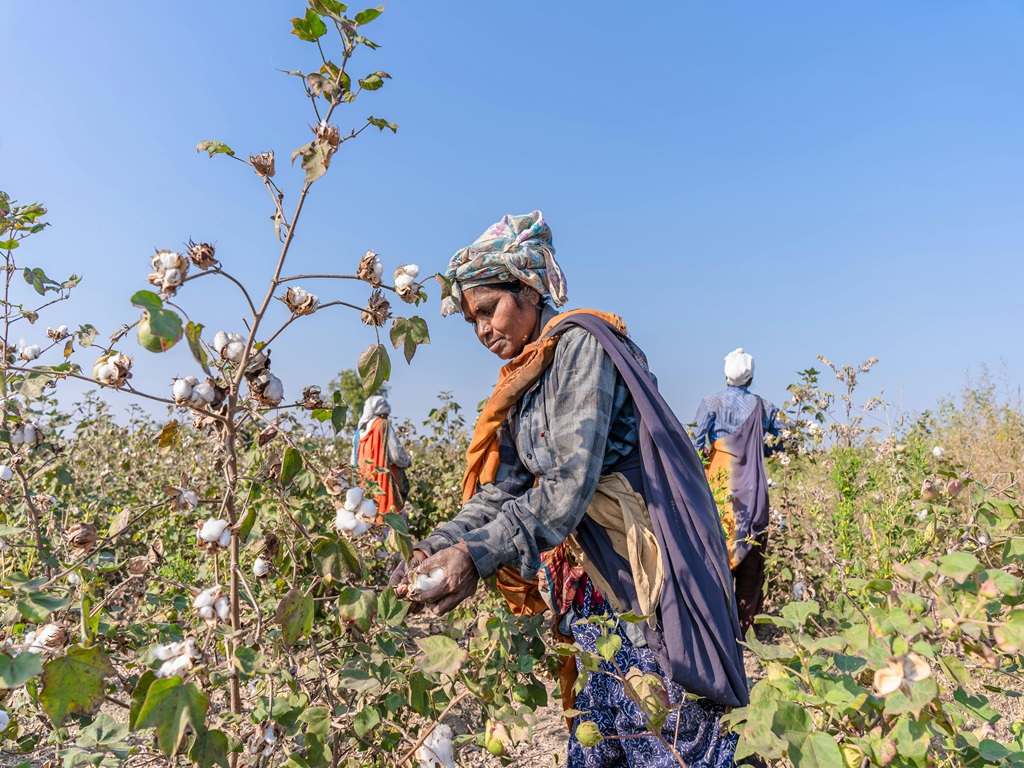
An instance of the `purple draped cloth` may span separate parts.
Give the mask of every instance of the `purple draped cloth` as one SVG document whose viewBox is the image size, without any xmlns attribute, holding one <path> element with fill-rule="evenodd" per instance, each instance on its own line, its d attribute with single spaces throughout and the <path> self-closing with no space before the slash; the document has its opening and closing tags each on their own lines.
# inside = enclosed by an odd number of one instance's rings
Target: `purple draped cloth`
<svg viewBox="0 0 1024 768">
<path fill-rule="evenodd" d="M 681 423 L 658 391 L 653 376 L 640 365 L 625 342 L 608 323 L 593 315 L 580 314 L 567 317 L 560 325 L 577 324 L 591 333 L 601 344 L 630 391 L 638 424 L 643 494 L 665 564 L 665 581 L 659 606 L 660 632 L 643 625 L 649 644 L 672 679 L 688 692 L 725 706 L 745 706 L 749 698 L 742 658 L 741 637 L 726 544 L 715 503 L 701 462 Z M 641 615 L 629 565 L 614 552 L 605 529 L 585 516 L 576 529 L 579 543 L 624 606 Z"/>
</svg>

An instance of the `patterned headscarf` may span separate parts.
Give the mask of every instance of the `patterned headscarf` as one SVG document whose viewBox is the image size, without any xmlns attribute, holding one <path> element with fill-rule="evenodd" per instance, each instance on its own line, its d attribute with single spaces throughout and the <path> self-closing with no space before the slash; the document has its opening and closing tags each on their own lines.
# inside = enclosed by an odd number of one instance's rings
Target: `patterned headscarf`
<svg viewBox="0 0 1024 768">
<path fill-rule="evenodd" d="M 554 249 L 551 232 L 540 211 L 522 215 L 507 215 L 500 221 L 492 225 L 471 245 L 455 252 L 444 275 L 451 282 L 451 295 L 442 301 L 442 316 L 460 313 L 463 290 L 484 285 L 520 281 L 537 290 L 543 296 L 549 296 L 556 306 L 563 306 L 567 300 L 565 276 L 554 258 Z"/>
</svg>

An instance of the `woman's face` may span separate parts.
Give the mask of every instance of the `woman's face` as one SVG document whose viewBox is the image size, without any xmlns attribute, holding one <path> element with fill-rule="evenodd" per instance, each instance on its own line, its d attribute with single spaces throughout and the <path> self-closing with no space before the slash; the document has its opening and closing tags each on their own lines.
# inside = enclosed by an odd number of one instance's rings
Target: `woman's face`
<svg viewBox="0 0 1024 768">
<path fill-rule="evenodd" d="M 507 291 L 486 286 L 464 290 L 462 298 L 462 308 L 465 319 L 473 325 L 477 336 L 481 343 L 501 359 L 508 360 L 517 356 L 527 344 L 534 340 L 539 332 L 540 314 L 538 310 L 539 294 L 532 290 L 525 292 L 517 304 L 515 295 Z"/>
</svg>

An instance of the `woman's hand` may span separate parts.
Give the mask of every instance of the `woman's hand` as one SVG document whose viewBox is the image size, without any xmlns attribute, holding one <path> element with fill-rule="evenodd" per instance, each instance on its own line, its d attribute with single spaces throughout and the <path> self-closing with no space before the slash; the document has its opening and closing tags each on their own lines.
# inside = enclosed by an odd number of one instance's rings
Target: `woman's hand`
<svg viewBox="0 0 1024 768">
<path fill-rule="evenodd" d="M 442 550 L 420 562 L 417 568 L 421 573 L 430 573 L 435 569 L 442 569 L 446 575 L 444 581 L 433 589 L 410 596 L 411 601 L 425 604 L 438 616 L 445 614 L 465 599 L 475 593 L 479 580 L 479 576 L 471 556 L 465 543 L 460 541 L 457 545 Z"/>
<path fill-rule="evenodd" d="M 404 599 L 408 599 L 408 589 L 407 576 L 409 567 L 415 568 L 421 563 L 428 558 L 427 554 L 420 550 L 415 550 L 412 555 L 408 563 L 403 559 L 393 571 L 389 580 L 389 586 L 393 588 L 398 597 Z"/>
</svg>

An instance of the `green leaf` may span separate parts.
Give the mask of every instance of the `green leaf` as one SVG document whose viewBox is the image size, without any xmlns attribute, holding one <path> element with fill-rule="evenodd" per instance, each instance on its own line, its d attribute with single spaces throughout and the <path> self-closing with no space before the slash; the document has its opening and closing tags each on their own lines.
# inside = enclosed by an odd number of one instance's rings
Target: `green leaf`
<svg viewBox="0 0 1024 768">
<path fill-rule="evenodd" d="M 276 612 L 276 620 L 282 629 L 282 637 L 287 645 L 292 645 L 301 637 L 310 633 L 312 629 L 314 610 L 314 602 L 312 596 L 304 594 L 300 589 L 292 588 L 279 602 Z"/>
<path fill-rule="evenodd" d="M 42 660 L 39 654 L 29 653 L 22 653 L 18 656 L 13 658 L 4 654 L 0 654 L 0 689 L 11 689 L 19 687 L 31 678 L 39 674 L 42 670 Z"/>
<path fill-rule="evenodd" d="M 358 555 L 350 542 L 343 538 L 323 538 L 314 547 L 312 551 L 313 564 L 318 574 L 326 581 L 334 581 L 341 582 L 348 576 L 360 577 L 362 570 Z"/>
<path fill-rule="evenodd" d="M 403 347 L 406 360 L 410 363 L 419 344 L 429 344 L 429 333 L 426 322 L 421 318 L 416 316 L 407 319 L 400 317 L 395 318 L 389 335 L 392 343 L 396 349 Z"/>
<path fill-rule="evenodd" d="M 149 351 L 159 353 L 169 349 L 180 340 L 183 334 L 181 318 L 172 310 L 156 309 L 153 310 L 144 310 L 143 315 L 139 322 L 137 335 L 140 344 Z"/>
<path fill-rule="evenodd" d="M 341 21 L 343 14 L 347 11 L 347 7 L 336 0 L 309 0 L 309 5 L 318 13 L 322 16 L 326 15 L 337 21 Z"/>
<path fill-rule="evenodd" d="M 390 75 L 382 71 L 376 71 L 359 80 L 359 84 L 364 90 L 371 91 L 379 89 L 383 86 L 385 79 L 391 79 Z"/>
<path fill-rule="evenodd" d="M 984 722 L 996 723 L 1003 716 L 989 704 L 988 698 L 983 695 L 970 695 L 962 687 L 958 687 L 954 693 L 954 700 L 964 712 Z"/>
<path fill-rule="evenodd" d="M 467 651 L 459 647 L 457 642 L 451 638 L 443 635 L 436 635 L 424 638 L 417 638 L 415 641 L 423 655 L 417 662 L 417 666 L 425 673 L 453 676 L 457 673 L 468 657 Z"/>
<path fill-rule="evenodd" d="M 31 591 L 18 600 L 16 605 L 20 613 L 30 622 L 39 623 L 45 622 L 52 612 L 63 609 L 70 603 L 71 597 L 59 597 L 38 591 Z"/>
<path fill-rule="evenodd" d="M 616 634 L 600 635 L 595 642 L 595 649 L 605 660 L 610 662 L 621 649 L 622 645 L 621 638 Z"/>
<path fill-rule="evenodd" d="M 23 272 L 24 279 L 31 285 L 38 294 L 45 295 L 48 289 L 55 289 L 60 287 L 60 284 L 48 277 L 42 269 L 38 268 L 25 268 Z"/>
<path fill-rule="evenodd" d="M 157 679 L 153 671 L 146 671 L 139 679 L 132 693 L 129 714 L 129 728 L 134 731 L 137 727 L 139 713 L 146 699 L 149 689 L 153 682 Z"/>
<path fill-rule="evenodd" d="M 397 123 L 390 122 L 385 119 L 371 116 L 367 118 L 367 122 L 371 125 L 378 128 L 381 132 L 385 129 L 390 129 L 393 133 L 397 133 L 398 125 Z"/>
<path fill-rule="evenodd" d="M 220 730 L 209 730 L 202 729 L 198 734 L 189 752 L 189 758 L 201 768 L 213 768 L 214 765 L 218 765 L 222 768 L 230 768 L 228 757 L 229 744 L 227 736 Z"/>
<path fill-rule="evenodd" d="M 796 623 L 798 627 L 803 627 L 809 617 L 819 615 L 820 613 L 820 605 L 816 601 L 810 600 L 809 601 L 795 602 L 788 603 L 782 608 L 781 613 L 783 617 Z"/>
<path fill-rule="evenodd" d="M 293 151 L 291 160 L 293 164 L 296 157 L 301 155 L 302 159 L 301 166 L 306 172 L 304 182 L 308 184 L 320 178 L 326 173 L 329 166 L 333 150 L 329 143 L 315 140 Z"/>
<path fill-rule="evenodd" d="M 374 394 L 390 377 L 391 365 L 387 352 L 383 345 L 377 344 L 369 347 L 359 356 L 357 368 L 362 381 L 364 393 L 368 397 Z"/>
<path fill-rule="evenodd" d="M 813 728 L 810 715 L 803 706 L 789 701 L 779 701 L 772 719 L 772 731 L 786 741 L 792 747 L 803 743 Z"/>
<path fill-rule="evenodd" d="M 798 745 L 792 746 L 788 753 L 789 758 L 795 768 L 843 768 L 843 760 L 841 752 L 837 743 L 828 733 L 818 731 L 811 734 Z"/>
<path fill-rule="evenodd" d="M 307 726 L 307 733 L 321 737 L 325 737 L 331 732 L 331 715 L 330 711 L 327 707 L 315 706 L 303 710 L 298 718 L 298 722 L 303 723 Z"/>
<path fill-rule="evenodd" d="M 288 487 L 302 470 L 302 460 L 301 455 L 298 450 L 292 447 L 288 447 L 285 451 L 282 463 L 282 467 L 280 476 L 280 480 L 283 487 Z"/>
<path fill-rule="evenodd" d="M 130 731 L 128 723 L 119 723 L 106 713 L 100 713 L 89 726 L 83 727 L 76 742 L 79 747 L 87 748 L 99 748 L 113 751 L 121 747 L 127 749 L 128 745 L 123 743 Z"/>
<path fill-rule="evenodd" d="M 255 506 L 250 506 L 247 510 L 245 515 L 240 522 L 236 526 L 238 530 L 238 538 L 240 545 L 245 543 L 256 521 L 257 516 Z"/>
<path fill-rule="evenodd" d="M 364 25 L 370 23 L 381 15 L 385 9 L 385 5 L 383 4 L 374 8 L 363 10 L 355 15 L 354 20 L 358 25 Z"/>
<path fill-rule="evenodd" d="M 311 411 L 310 416 L 314 419 L 322 423 L 330 419 L 332 414 L 331 409 L 322 408 L 318 408 Z"/>
<path fill-rule="evenodd" d="M 233 157 L 235 153 L 232 149 L 222 142 L 218 141 L 207 140 L 199 142 L 196 147 L 196 152 L 208 151 L 208 156 L 212 158 L 216 154 L 223 153 Z"/>
<path fill-rule="evenodd" d="M 65 656 L 52 659 L 44 665 L 42 676 L 42 690 L 39 696 L 43 709 L 55 726 L 61 726 L 68 714 L 91 715 L 97 711 L 104 700 L 105 691 L 104 678 L 116 674 L 116 670 L 100 647 L 70 646 Z"/>
<path fill-rule="evenodd" d="M 339 434 L 344 428 L 346 423 L 347 409 L 347 404 L 342 404 L 334 407 L 331 411 L 331 421 L 335 434 Z"/>
<path fill-rule="evenodd" d="M 327 26 L 313 8 L 307 9 L 304 17 L 296 17 L 291 20 L 293 27 L 292 34 L 294 34 L 304 41 L 315 42 L 327 32 Z"/>
<path fill-rule="evenodd" d="M 964 552 L 956 552 L 938 558 L 939 571 L 958 583 L 962 583 L 980 568 L 980 562 L 975 556 Z"/>
<path fill-rule="evenodd" d="M 340 593 L 338 602 L 339 614 L 343 621 L 354 623 L 358 627 L 365 632 L 369 629 L 374 614 L 377 608 L 377 602 L 376 593 L 371 590 L 365 590 L 354 587 L 346 587 Z"/>
<path fill-rule="evenodd" d="M 192 683 L 183 683 L 180 677 L 174 677 L 156 680 L 149 686 L 145 700 L 138 714 L 137 728 L 155 727 L 159 747 L 167 755 L 172 757 L 177 754 L 183 738 L 189 725 L 197 732 L 205 731 L 205 719 L 209 702 L 208 697 L 204 694 Z"/>
<path fill-rule="evenodd" d="M 189 345 L 190 350 L 194 358 L 200 365 L 202 369 L 208 376 L 212 375 L 209 368 L 207 355 L 200 342 L 201 335 L 204 325 L 189 321 L 185 328 L 184 333 Z"/>
<path fill-rule="evenodd" d="M 353 723 L 353 727 L 356 734 L 360 737 L 364 736 L 381 722 L 380 716 L 376 709 L 368 706 L 359 711 L 355 716 Z"/>
</svg>

